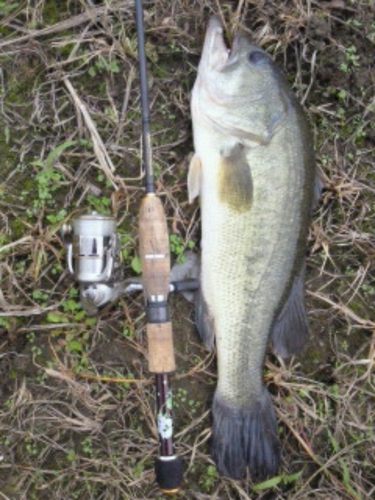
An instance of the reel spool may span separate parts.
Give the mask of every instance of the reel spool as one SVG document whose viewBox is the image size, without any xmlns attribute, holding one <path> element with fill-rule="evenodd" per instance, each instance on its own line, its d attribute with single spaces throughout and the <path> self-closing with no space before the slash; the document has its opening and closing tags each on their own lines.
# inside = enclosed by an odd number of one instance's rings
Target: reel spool
<svg viewBox="0 0 375 500">
<path fill-rule="evenodd" d="M 94 212 L 80 216 L 72 220 L 72 224 L 65 224 L 62 229 L 63 237 L 67 251 L 67 258 L 69 271 L 79 283 L 99 283 L 112 281 L 115 267 L 115 263 L 119 248 L 118 242 L 118 238 L 116 234 L 116 220 L 112 217 L 106 216 Z"/>
<path fill-rule="evenodd" d="M 96 212 L 92 212 L 73 219 L 71 224 L 65 224 L 62 228 L 62 236 L 67 252 L 67 261 L 69 271 L 80 284 L 81 302 L 87 314 L 92 315 L 96 314 L 99 307 L 116 299 L 121 293 L 119 285 L 121 278 L 119 251 L 119 239 L 116 233 L 116 219 L 109 216 L 102 215 Z"/>
</svg>

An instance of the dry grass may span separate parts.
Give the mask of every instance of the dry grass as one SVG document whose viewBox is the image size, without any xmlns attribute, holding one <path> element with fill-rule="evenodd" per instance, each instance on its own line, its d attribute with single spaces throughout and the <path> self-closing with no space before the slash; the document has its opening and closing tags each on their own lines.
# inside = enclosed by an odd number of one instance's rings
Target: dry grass
<svg viewBox="0 0 375 500">
<path fill-rule="evenodd" d="M 97 319 L 86 318 L 79 307 L 77 291 L 66 270 L 59 227 L 79 211 L 93 209 L 117 215 L 123 240 L 125 265 L 131 276 L 131 261 L 137 250 L 137 211 L 142 192 L 139 163 L 140 116 L 133 3 L 129 1 L 0 1 L 0 149 L 2 153 L 0 194 L 0 500 L 153 499 L 160 497 L 153 481 L 153 459 L 157 451 L 153 409 L 153 387 L 145 363 L 144 322 L 141 297 L 130 298 L 102 311 Z M 317 158 L 325 188 L 311 231 L 308 267 L 308 305 L 312 334 L 305 355 L 285 363 L 269 354 L 266 376 L 274 395 L 283 446 L 283 473 L 271 483 L 254 486 L 249 478 L 238 482 L 218 478 L 209 455 L 210 405 L 215 379 L 214 363 L 195 337 L 190 306 L 178 297 L 171 299 L 179 369 L 174 381 L 176 405 L 176 444 L 186 466 L 185 481 L 179 499 L 365 499 L 374 497 L 374 354 L 375 350 L 374 283 L 375 240 L 374 99 L 375 77 L 372 62 L 375 34 L 371 2 L 257 1 L 156 1 L 147 3 L 146 19 L 155 164 L 158 190 L 166 208 L 171 232 L 177 235 L 183 247 L 189 240 L 198 241 L 198 213 L 187 204 L 186 171 L 192 146 L 189 99 L 209 12 L 222 15 L 229 36 L 239 25 L 245 29 L 283 65 L 310 116 L 315 136 Z"/>
</svg>

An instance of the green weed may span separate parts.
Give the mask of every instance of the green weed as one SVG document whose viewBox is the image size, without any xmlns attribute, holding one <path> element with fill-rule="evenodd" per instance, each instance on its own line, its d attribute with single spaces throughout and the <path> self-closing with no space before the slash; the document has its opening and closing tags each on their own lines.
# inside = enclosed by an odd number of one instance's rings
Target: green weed
<svg viewBox="0 0 375 500">
<path fill-rule="evenodd" d="M 176 234 L 170 234 L 169 239 L 171 252 L 177 257 L 177 262 L 182 264 L 185 260 L 185 259 L 183 254 L 186 249 L 192 250 L 195 246 L 194 242 L 190 240 L 185 243 L 182 237 Z"/>
</svg>

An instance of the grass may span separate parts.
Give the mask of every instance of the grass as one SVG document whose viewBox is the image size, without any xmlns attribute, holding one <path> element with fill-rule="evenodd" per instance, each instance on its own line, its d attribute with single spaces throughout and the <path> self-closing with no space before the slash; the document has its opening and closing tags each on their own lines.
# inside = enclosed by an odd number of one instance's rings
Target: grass
<svg viewBox="0 0 375 500">
<path fill-rule="evenodd" d="M 97 318 L 86 318 L 79 303 L 78 292 L 66 269 L 64 248 L 59 233 L 61 225 L 82 211 L 95 210 L 116 215 L 123 245 L 122 255 L 129 275 L 139 272 L 137 218 L 142 191 L 140 165 L 140 116 L 133 2 L 79 0 L 62 2 L 24 0 L 0 3 L 0 148 L 2 155 L 0 190 L 0 499 L 25 500 L 63 499 L 102 500 L 163 498 L 154 483 L 153 462 L 157 449 L 152 378 L 147 370 L 142 297 L 135 295 L 101 311 Z M 180 297 L 171 298 L 178 370 L 174 378 L 176 445 L 185 462 L 185 481 L 177 499 L 365 499 L 374 497 L 374 307 L 375 207 L 373 70 L 372 63 L 375 27 L 369 2 L 358 2 L 345 6 L 299 0 L 288 2 L 223 1 L 168 2 L 161 0 L 150 4 L 145 15 L 157 189 L 167 213 L 173 257 L 180 260 L 185 249 L 199 246 L 199 217 L 194 207 L 187 204 L 186 175 L 192 146 L 189 94 L 195 78 L 207 16 L 215 12 L 224 18 L 228 36 L 241 25 L 283 66 L 309 115 L 315 138 L 317 160 L 324 184 L 323 196 L 311 226 L 308 264 L 307 301 L 312 335 L 304 355 L 285 362 L 269 354 L 264 375 L 272 390 L 283 448 L 283 464 L 279 475 L 260 484 L 219 478 L 209 454 L 210 406 L 215 384 L 215 363 L 197 339 L 192 322 L 192 307 Z"/>
</svg>

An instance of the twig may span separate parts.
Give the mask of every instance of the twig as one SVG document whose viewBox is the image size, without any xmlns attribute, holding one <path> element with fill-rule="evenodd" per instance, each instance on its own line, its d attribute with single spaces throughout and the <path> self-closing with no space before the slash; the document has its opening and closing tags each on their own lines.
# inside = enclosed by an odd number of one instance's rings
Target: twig
<svg viewBox="0 0 375 500">
<path fill-rule="evenodd" d="M 70 29 L 79 26 L 84 23 L 89 21 L 94 22 L 105 13 L 113 11 L 118 12 L 122 11 L 128 12 L 134 3 L 130 0 L 123 0 L 102 6 L 94 7 L 86 12 L 72 17 L 68 19 L 42 29 L 33 31 L 31 29 L 28 34 L 14 38 L 8 39 L 0 43 L 0 49 L 1 49 L 10 45 L 21 43 L 33 39 L 49 35 Z"/>
<path fill-rule="evenodd" d="M 357 315 L 349 308 L 345 305 L 336 303 L 326 296 L 322 294 L 316 293 L 318 292 L 306 291 L 309 295 L 319 299 L 332 306 L 336 310 L 340 312 L 346 316 L 350 318 L 363 328 L 374 330 L 375 328 L 375 323 L 369 320 L 362 319 Z"/>
<path fill-rule="evenodd" d="M 21 238 L 18 240 L 12 242 L 1 247 L 0 248 L 0 253 L 10 249 L 16 246 L 21 245 L 25 243 L 29 242 L 33 239 L 32 238 L 31 236 L 26 236 L 22 238 Z"/>
<path fill-rule="evenodd" d="M 3 309 L 8 309 L 8 311 L 0 311 L 0 317 L 5 317 L 28 316 L 39 315 L 43 314 L 48 311 L 56 309 L 58 306 L 58 304 L 53 304 L 50 306 L 42 308 L 36 307 L 25 307 L 21 309 L 19 307 L 21 306 L 2 306 Z"/>
<path fill-rule="evenodd" d="M 116 190 L 120 189 L 118 184 L 122 184 L 121 180 L 114 175 L 115 169 L 106 148 L 94 123 L 85 105 L 78 95 L 75 89 L 69 79 L 65 77 L 63 80 L 67 88 L 73 99 L 75 105 L 80 112 L 90 133 L 95 153 L 101 169 Z"/>
</svg>

